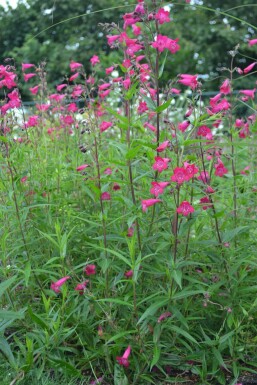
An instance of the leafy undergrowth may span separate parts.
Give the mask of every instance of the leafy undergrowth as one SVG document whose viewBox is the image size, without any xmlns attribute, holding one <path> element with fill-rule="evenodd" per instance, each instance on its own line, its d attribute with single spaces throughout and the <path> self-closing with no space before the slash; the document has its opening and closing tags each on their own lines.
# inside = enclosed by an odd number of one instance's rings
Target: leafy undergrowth
<svg viewBox="0 0 257 385">
<path fill-rule="evenodd" d="M 232 91 L 236 80 L 251 72 L 256 62 L 242 69 L 233 67 L 234 50 L 231 54 L 231 68 L 225 70 L 219 91 L 211 100 L 202 101 L 203 86 L 198 75 L 180 74 L 162 89 L 161 78 L 169 63 L 180 48 L 178 40 L 159 34 L 163 24 L 170 24 L 169 12 L 153 1 L 146 5 L 139 1 L 134 13 L 124 15 L 124 30 L 114 25 L 108 26 L 108 42 L 111 48 L 121 48 L 125 59 L 104 71 L 96 54 L 91 58 L 92 74 L 85 74 L 82 63 L 70 62 L 71 74 L 51 94 L 47 88 L 45 65 L 23 64 L 22 68 L 25 81 L 36 81 L 30 89 L 36 100 L 35 109 L 16 117 L 21 104 L 16 70 L 11 66 L 0 66 L 1 87 L 7 95 L 1 106 L 0 211 L 1 218 L 0 349 L 4 358 L 4 382 L 27 384 L 51 384 L 63 377 L 66 384 L 110 384 L 119 385 L 157 383 L 163 379 L 162 383 L 235 384 L 243 371 L 256 373 L 256 248 L 257 244 L 256 215 L 256 127 L 255 89 Z"/>
</svg>

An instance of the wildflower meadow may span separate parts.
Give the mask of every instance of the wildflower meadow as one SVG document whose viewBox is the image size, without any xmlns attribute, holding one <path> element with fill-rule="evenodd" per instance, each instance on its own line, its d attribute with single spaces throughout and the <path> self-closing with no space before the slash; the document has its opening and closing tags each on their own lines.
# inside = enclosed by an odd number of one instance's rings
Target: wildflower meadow
<svg viewBox="0 0 257 385">
<path fill-rule="evenodd" d="M 3 60 L 0 66 L 0 214 L 1 218 L 0 237 L 0 378 L 3 385 L 50 385 L 61 384 L 144 385 L 148 384 L 245 385 L 244 376 L 255 376 L 257 372 L 257 183 L 256 175 L 257 157 L 256 82 L 257 26 L 250 25 L 255 34 L 244 43 L 252 53 L 241 66 L 234 65 L 240 45 L 234 40 L 228 53 L 230 66 L 223 68 L 219 75 L 219 87 L 210 96 L 205 93 L 206 73 L 184 73 L 177 67 L 175 77 L 169 75 L 174 59 L 184 48 L 174 26 L 172 2 L 152 0 L 137 0 L 133 6 L 126 7 L 120 22 L 100 25 L 109 50 L 116 52 L 116 60 L 107 69 L 103 64 L 104 58 L 95 54 L 80 62 L 76 58 L 76 50 L 66 66 L 66 75 L 53 89 L 49 87 L 47 62 Z M 192 7 L 205 7 L 189 0 L 180 0 L 178 12 L 185 13 Z M 28 107 L 23 104 L 22 95 L 24 88 L 34 102 Z M 85 71 L 85 61 L 91 70 Z M 247 79 L 247 87 L 241 86 Z"/>
</svg>

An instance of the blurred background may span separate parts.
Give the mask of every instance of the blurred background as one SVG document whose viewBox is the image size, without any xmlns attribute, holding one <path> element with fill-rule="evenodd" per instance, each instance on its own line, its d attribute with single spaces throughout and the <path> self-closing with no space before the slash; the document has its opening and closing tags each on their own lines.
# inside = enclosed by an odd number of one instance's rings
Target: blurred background
<svg viewBox="0 0 257 385">
<path fill-rule="evenodd" d="M 94 54 L 99 56 L 104 67 L 119 63 L 120 53 L 108 47 L 103 27 L 98 24 L 116 22 L 122 27 L 123 23 L 122 14 L 133 11 L 136 1 L 128 0 L 25 0 L 0 0 L 0 52 L 1 64 L 13 64 L 20 70 L 21 62 L 38 64 L 44 61 L 48 72 L 48 85 L 52 87 L 62 82 L 69 73 L 69 62 L 73 60 L 83 63 L 88 74 L 91 69 L 89 60 Z M 257 38 L 256 24 L 257 16 L 257 5 L 251 4 L 253 0 L 192 0 L 192 5 L 186 5 L 184 0 L 174 2 L 162 2 L 162 6 L 168 6 L 171 11 L 172 22 L 161 26 L 161 33 L 166 34 L 173 39 L 178 38 L 182 49 L 175 55 L 168 55 L 165 82 L 180 73 L 200 74 L 203 81 L 203 91 L 216 90 L 228 73 L 222 71 L 224 67 L 231 67 L 231 57 L 230 53 L 238 44 L 238 52 L 235 58 L 235 65 L 242 68 L 256 60 L 257 46 L 249 47 L 247 41 L 252 38 Z M 242 80 L 237 81 L 235 89 L 252 87 L 252 79 L 246 77 Z M 30 96 L 25 87 L 22 91 L 29 101 Z"/>
</svg>

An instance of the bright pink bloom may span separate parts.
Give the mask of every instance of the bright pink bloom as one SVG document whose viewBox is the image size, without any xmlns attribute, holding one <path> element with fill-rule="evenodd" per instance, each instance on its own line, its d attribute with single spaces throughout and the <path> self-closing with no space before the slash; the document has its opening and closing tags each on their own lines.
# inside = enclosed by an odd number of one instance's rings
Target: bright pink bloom
<svg viewBox="0 0 257 385">
<path fill-rule="evenodd" d="M 76 62 L 72 61 L 70 64 L 70 68 L 73 73 L 76 69 L 77 69 L 83 66 L 81 63 Z"/>
<path fill-rule="evenodd" d="M 22 177 L 20 181 L 22 182 L 20 183 L 25 183 L 27 181 L 28 177 L 27 176 L 23 176 L 25 177 Z"/>
<path fill-rule="evenodd" d="M 99 57 L 97 55 L 93 55 L 91 59 L 90 60 L 90 61 L 92 65 L 93 66 L 98 65 L 96 64 L 100 63 Z"/>
<path fill-rule="evenodd" d="M 245 138 L 250 135 L 249 124 L 248 123 L 244 124 L 244 127 L 240 130 L 239 135 L 240 138 Z"/>
<path fill-rule="evenodd" d="M 75 85 L 73 88 L 73 90 L 71 96 L 73 98 L 78 98 L 82 95 L 84 91 L 83 87 L 79 84 L 80 85 Z M 64 96 L 66 95 L 61 95 Z"/>
<path fill-rule="evenodd" d="M 171 177 L 171 181 L 175 182 L 179 184 L 181 184 L 188 180 L 188 174 L 185 168 L 176 167 L 173 172 L 173 175 Z"/>
<path fill-rule="evenodd" d="M 240 174 L 244 175 L 248 175 L 249 174 L 250 166 L 246 166 L 241 172 L 240 170 Z"/>
<path fill-rule="evenodd" d="M 106 74 L 108 75 L 112 73 L 115 68 L 116 67 L 112 66 L 110 67 L 105 69 Z"/>
<path fill-rule="evenodd" d="M 106 192 L 103 192 L 101 195 L 101 200 L 103 200 L 107 201 L 111 200 L 111 196 L 110 193 Z"/>
<path fill-rule="evenodd" d="M 230 109 L 231 106 L 229 102 L 225 99 L 224 99 L 218 103 L 214 106 L 212 107 L 211 111 L 212 113 L 216 113 Z"/>
<path fill-rule="evenodd" d="M 111 83 L 104 83 L 100 85 L 99 84 L 98 89 L 101 91 L 108 89 L 111 85 Z"/>
<path fill-rule="evenodd" d="M 134 12 L 138 14 L 144 15 L 145 14 L 144 3 L 145 2 L 140 2 L 140 3 L 136 5 Z"/>
<path fill-rule="evenodd" d="M 33 77 L 37 75 L 35 73 L 31 73 L 25 74 L 26 73 L 23 74 L 24 78 L 25 83 L 26 82 Z"/>
<path fill-rule="evenodd" d="M 158 156 L 156 157 L 155 158 L 155 162 L 152 167 L 154 171 L 155 170 L 158 171 L 160 173 L 164 170 L 168 168 L 168 164 L 170 161 L 170 159 L 168 158 L 163 158 Z"/>
<path fill-rule="evenodd" d="M 248 45 L 251 46 L 257 44 L 257 39 L 253 39 L 248 41 Z"/>
<path fill-rule="evenodd" d="M 133 277 L 133 273 L 134 273 L 132 269 L 124 273 L 124 276 L 127 278 L 132 278 Z"/>
<path fill-rule="evenodd" d="M 146 128 L 149 128 L 151 131 L 156 132 L 157 130 L 157 128 L 151 124 L 147 122 L 146 123 L 145 122 L 143 126 Z"/>
<path fill-rule="evenodd" d="M 84 272 L 87 273 L 85 274 L 89 276 L 91 275 L 95 275 L 96 273 L 96 265 L 92 264 L 88 264 L 84 269 Z"/>
<path fill-rule="evenodd" d="M 76 79 L 77 77 L 78 79 L 79 73 L 77 72 L 69 78 L 69 80 L 70 82 Z"/>
<path fill-rule="evenodd" d="M 70 103 L 67 108 L 67 111 L 73 112 L 74 113 L 78 111 L 78 107 L 77 107 L 76 103 Z"/>
<path fill-rule="evenodd" d="M 185 132 L 188 127 L 190 126 L 190 121 L 186 120 L 188 121 L 185 121 L 181 123 L 178 124 L 178 128 L 181 132 Z"/>
<path fill-rule="evenodd" d="M 130 364 L 128 359 L 131 353 L 131 348 L 129 345 L 128 347 L 125 351 L 122 357 L 117 356 L 116 359 L 119 364 L 125 367 L 129 367 L 129 363 Z"/>
<path fill-rule="evenodd" d="M 177 213 L 182 214 L 184 216 L 188 216 L 189 214 L 194 212 L 195 211 L 193 207 L 192 207 L 188 201 L 183 201 L 177 209 Z"/>
<path fill-rule="evenodd" d="M 177 43 L 179 39 L 176 39 L 174 40 L 160 34 L 158 34 L 156 40 L 151 44 L 153 48 L 156 48 L 159 52 L 163 52 L 165 50 L 163 49 L 167 49 L 173 54 L 175 54 L 180 48 L 180 47 Z"/>
<path fill-rule="evenodd" d="M 211 107 L 215 106 L 220 99 L 221 99 L 222 95 L 223 94 L 219 93 L 217 95 L 212 98 L 210 98 L 210 105 Z"/>
<path fill-rule="evenodd" d="M 180 77 L 182 79 L 178 80 L 178 83 L 180 83 L 186 86 L 188 86 L 193 90 L 197 88 L 198 84 L 197 79 L 197 75 L 181 74 Z"/>
<path fill-rule="evenodd" d="M 168 140 L 166 141 L 165 141 L 158 146 L 156 150 L 158 152 L 162 152 L 170 145 L 170 141 Z"/>
<path fill-rule="evenodd" d="M 164 192 L 165 187 L 166 187 L 171 183 L 167 182 L 157 182 L 153 181 L 152 183 L 151 181 L 152 187 L 150 190 L 150 193 L 154 195 L 156 197 L 157 197 Z"/>
<path fill-rule="evenodd" d="M 228 172 L 228 170 L 224 165 L 222 161 L 218 158 L 218 163 L 216 164 L 214 164 L 215 170 L 216 168 L 215 172 L 215 175 L 221 177 Z"/>
<path fill-rule="evenodd" d="M 63 88 L 67 87 L 67 84 L 59 84 L 61 85 L 57 85 L 56 88 L 59 93 Z"/>
<path fill-rule="evenodd" d="M 256 88 L 255 88 L 251 90 L 244 90 L 238 91 L 241 93 L 251 99 L 254 99 L 254 95 L 256 90 Z"/>
<path fill-rule="evenodd" d="M 133 23 L 132 28 L 133 34 L 136 36 L 140 35 L 141 31 L 141 28 L 138 26 L 134 24 Z"/>
<path fill-rule="evenodd" d="M 137 111 L 139 114 L 142 114 L 148 110 L 147 103 L 143 101 L 142 100 L 139 104 Z"/>
<path fill-rule="evenodd" d="M 210 175 L 209 175 L 208 171 L 202 171 L 201 173 L 200 171 L 200 175 L 197 179 L 201 181 L 206 184 L 209 183 L 210 179 Z"/>
<path fill-rule="evenodd" d="M 161 314 L 157 321 L 159 323 L 160 323 L 167 318 L 171 317 L 172 315 L 172 313 L 170 312 L 165 312 Z"/>
<path fill-rule="evenodd" d="M 141 203 L 143 212 L 146 212 L 147 208 L 156 204 L 156 203 L 163 202 L 159 199 L 149 199 L 145 200 L 142 200 Z"/>
<path fill-rule="evenodd" d="M 33 127 L 37 125 L 39 122 L 38 123 L 39 116 L 37 115 L 32 115 L 34 116 L 30 116 L 27 122 L 26 124 L 25 122 L 25 128 Z"/>
<path fill-rule="evenodd" d="M 166 11 L 162 8 L 160 8 L 155 16 L 155 19 L 160 23 L 158 24 L 163 24 L 171 21 L 169 15 L 169 11 Z"/>
<path fill-rule="evenodd" d="M 77 285 L 74 290 L 79 291 L 79 294 L 82 295 L 83 295 L 85 288 L 86 290 L 87 285 L 89 282 L 89 280 L 87 280 L 82 283 L 77 284 Z"/>
<path fill-rule="evenodd" d="M 200 126 L 197 131 L 197 135 L 200 136 L 206 137 L 206 139 L 211 140 L 213 139 L 213 136 L 211 131 L 210 128 L 204 125 L 202 126 Z"/>
<path fill-rule="evenodd" d="M 190 117 L 193 111 L 193 107 L 190 107 L 185 114 L 184 118 L 185 117 L 186 118 Z"/>
<path fill-rule="evenodd" d="M 55 282 L 52 282 L 50 287 L 55 293 L 59 293 L 60 291 L 61 286 L 69 279 L 70 279 L 70 276 L 66 276 L 64 277 L 59 280 Z"/>
<path fill-rule="evenodd" d="M 32 94 L 35 95 L 38 93 L 39 88 L 38 84 L 37 86 L 30 88 L 29 89 Z"/>
<path fill-rule="evenodd" d="M 195 165 L 196 164 L 192 164 L 185 162 L 184 163 L 184 167 L 188 178 L 187 180 L 191 179 L 197 174 L 199 170 Z"/>
<path fill-rule="evenodd" d="M 18 90 L 16 89 L 15 88 L 12 92 L 8 93 L 8 98 L 10 99 L 8 103 L 8 104 L 10 108 L 19 108 L 21 106 L 21 102 Z"/>
<path fill-rule="evenodd" d="M 236 119 L 235 126 L 235 127 L 240 128 L 244 125 L 244 123 L 243 119 Z"/>
<path fill-rule="evenodd" d="M 131 80 L 132 79 L 128 78 L 124 80 L 123 83 L 124 88 L 127 90 L 130 88 L 131 84 Z"/>
<path fill-rule="evenodd" d="M 103 132 L 107 130 L 108 128 L 112 126 L 112 122 L 103 121 L 100 125 L 100 132 Z"/>
<path fill-rule="evenodd" d="M 88 167 L 90 166 L 88 164 L 84 164 L 82 165 L 77 167 L 76 169 L 78 172 L 82 171 Z"/>
<path fill-rule="evenodd" d="M 31 68 L 35 66 L 34 64 L 26 63 L 22 63 L 22 71 L 26 71 L 24 70 Z"/>
<path fill-rule="evenodd" d="M 112 169 L 111 168 L 107 168 L 104 170 L 104 174 L 109 175 L 113 174 L 112 173 Z"/>
<path fill-rule="evenodd" d="M 108 89 L 106 90 L 101 92 L 101 94 L 99 91 L 99 97 L 103 99 L 104 98 L 110 94 L 111 90 L 112 89 Z"/>
<path fill-rule="evenodd" d="M 220 88 L 220 92 L 226 95 L 226 94 L 230 94 L 231 92 L 230 82 L 229 79 L 225 79 L 225 80 L 222 84 Z"/>
<path fill-rule="evenodd" d="M 200 200 L 200 204 L 202 205 L 202 209 L 205 210 L 206 210 L 211 207 L 211 203 L 210 199 L 206 196 L 204 198 L 203 196 Z"/>
<path fill-rule="evenodd" d="M 250 72 L 254 67 L 257 63 L 255 62 L 253 63 L 248 66 L 243 70 L 244 74 L 246 74 Z"/>
<path fill-rule="evenodd" d="M 171 92 L 174 94 L 180 94 L 181 92 L 179 89 L 175 88 L 171 88 Z"/>
</svg>

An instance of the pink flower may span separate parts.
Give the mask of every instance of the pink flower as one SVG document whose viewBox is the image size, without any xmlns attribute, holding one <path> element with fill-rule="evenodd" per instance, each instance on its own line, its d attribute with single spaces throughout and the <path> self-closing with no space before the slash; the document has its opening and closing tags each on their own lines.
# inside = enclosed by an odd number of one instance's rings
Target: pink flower
<svg viewBox="0 0 257 385">
<path fill-rule="evenodd" d="M 171 92 L 174 94 L 180 94 L 181 92 L 179 89 L 175 88 L 171 88 Z"/>
<path fill-rule="evenodd" d="M 132 269 L 124 273 L 124 276 L 127 278 L 132 278 L 133 274 L 134 273 Z"/>
<path fill-rule="evenodd" d="M 168 164 L 170 161 L 170 159 L 168 158 L 163 158 L 158 156 L 156 157 L 155 158 L 155 162 L 152 167 L 154 171 L 155 170 L 158 171 L 160 173 L 164 170 L 168 168 Z"/>
<path fill-rule="evenodd" d="M 97 55 L 93 55 L 91 59 L 90 60 L 90 61 L 92 65 L 93 66 L 98 65 L 96 64 L 100 63 L 99 57 Z"/>
<path fill-rule="evenodd" d="M 62 90 L 63 88 L 67 87 L 67 84 L 59 84 L 61 85 L 57 85 L 56 88 L 58 92 Z"/>
<path fill-rule="evenodd" d="M 84 164 L 80 166 L 78 166 L 76 170 L 79 172 L 82 171 L 88 167 L 90 166 L 88 164 Z"/>
<path fill-rule="evenodd" d="M 166 140 L 168 141 L 165 141 L 158 146 L 156 150 L 158 152 L 162 152 L 170 145 L 170 141 Z"/>
<path fill-rule="evenodd" d="M 244 74 L 246 74 L 250 72 L 254 67 L 257 63 L 255 62 L 253 63 L 248 66 L 243 70 Z"/>
<path fill-rule="evenodd" d="M 170 312 L 165 312 L 161 314 L 157 321 L 159 323 L 160 323 L 167 318 L 171 317 L 172 315 L 172 313 Z"/>
<path fill-rule="evenodd" d="M 246 166 L 241 172 L 240 170 L 240 174 L 244 175 L 248 175 L 249 174 L 250 166 Z"/>
<path fill-rule="evenodd" d="M 79 74 L 77 71 L 76 73 L 69 78 L 70 83 L 71 82 L 77 78 L 78 78 Z"/>
<path fill-rule="evenodd" d="M 244 124 L 244 120 L 242 119 L 236 119 L 235 126 L 235 127 L 239 128 L 243 126 Z"/>
<path fill-rule="evenodd" d="M 79 294 L 82 295 L 83 295 L 84 291 L 85 290 L 87 285 L 89 282 L 89 280 L 87 280 L 82 283 L 77 284 L 77 285 L 74 290 L 79 291 Z"/>
<path fill-rule="evenodd" d="M 124 80 L 123 83 L 124 88 L 127 90 L 130 88 L 131 84 L 131 80 L 132 79 L 128 78 Z"/>
<path fill-rule="evenodd" d="M 50 287 L 55 293 L 59 293 L 60 291 L 61 286 L 69 279 L 70 279 L 70 276 L 66 276 L 64 277 L 59 280 L 55 282 L 52 282 Z"/>
<path fill-rule="evenodd" d="M 103 132 L 107 130 L 108 128 L 112 126 L 112 122 L 103 121 L 100 125 L 100 132 Z"/>
<path fill-rule="evenodd" d="M 146 212 L 147 208 L 156 204 L 156 203 L 163 202 L 159 199 L 146 199 L 148 200 L 143 200 L 141 201 L 142 207 L 143 212 Z"/>
<path fill-rule="evenodd" d="M 255 88 L 251 90 L 244 90 L 238 91 L 241 93 L 251 99 L 254 99 L 254 95 L 256 90 L 256 88 Z"/>
<path fill-rule="evenodd" d="M 192 164 L 185 162 L 184 161 L 184 166 L 188 179 L 188 180 L 194 177 L 194 175 L 198 173 L 199 169 L 194 165 L 196 164 Z"/>
<path fill-rule="evenodd" d="M 112 173 L 112 169 L 111 168 L 107 168 L 104 170 L 104 174 L 109 175 L 113 174 Z"/>
<path fill-rule="evenodd" d="M 157 49 L 159 52 L 163 52 L 165 50 L 163 49 L 167 49 L 173 54 L 175 54 L 180 48 L 180 47 L 177 43 L 178 39 L 173 40 L 167 37 L 160 34 L 158 34 L 156 40 L 152 43 L 152 47 Z"/>
<path fill-rule="evenodd" d="M 159 23 L 160 24 L 166 23 L 171 21 L 169 15 L 169 11 L 166 11 L 162 8 L 160 8 L 155 16 L 155 18 Z"/>
<path fill-rule="evenodd" d="M 34 86 L 36 87 L 29 88 L 30 92 L 34 95 L 36 95 L 38 92 L 39 86 Z"/>
<path fill-rule="evenodd" d="M 180 77 L 182 79 L 178 80 L 178 83 L 180 83 L 186 86 L 188 86 L 193 89 L 193 90 L 197 88 L 198 84 L 197 79 L 197 75 L 181 74 Z"/>
<path fill-rule="evenodd" d="M 136 36 L 140 35 L 141 31 L 141 28 L 138 26 L 134 24 L 133 23 L 132 28 L 133 34 Z"/>
<path fill-rule="evenodd" d="M 25 83 L 26 82 L 33 77 L 37 75 L 35 73 L 31 73 L 25 74 L 26 73 L 23 74 L 24 78 Z"/>
<path fill-rule="evenodd" d="M 134 229 L 135 225 L 134 222 L 131 227 L 128 228 L 127 233 L 127 237 L 132 237 L 134 233 Z"/>
<path fill-rule="evenodd" d="M 70 68 L 73 73 L 76 69 L 77 69 L 83 66 L 81 63 L 76 62 L 72 61 L 70 64 Z"/>
<path fill-rule="evenodd" d="M 188 201 L 183 201 L 177 209 L 177 213 L 182 214 L 184 216 L 188 216 L 189 214 L 194 212 L 195 211 L 193 207 L 192 207 Z"/>
<path fill-rule="evenodd" d="M 36 104 L 36 107 L 39 111 L 44 112 L 45 112 L 50 108 L 50 104 L 40 104 L 42 105 Z"/>
<path fill-rule="evenodd" d="M 33 127 L 37 125 L 39 122 L 38 123 L 39 116 L 37 115 L 32 115 L 34 116 L 30 116 L 27 122 L 26 124 L 25 122 L 25 128 Z"/>
<path fill-rule="evenodd" d="M 101 195 L 101 200 L 106 200 L 107 201 L 111 200 L 111 196 L 110 193 L 106 192 L 103 192 Z"/>
<path fill-rule="evenodd" d="M 156 127 L 151 124 L 147 122 L 145 124 L 144 122 L 144 127 L 147 128 L 149 128 L 151 131 L 156 132 L 157 131 Z"/>
<path fill-rule="evenodd" d="M 20 183 L 25 183 L 27 181 L 28 177 L 27 176 L 23 176 L 25 177 L 22 177 L 20 181 L 22 182 Z"/>
<path fill-rule="evenodd" d="M 251 46 L 257 44 L 257 39 L 253 39 L 248 41 L 248 45 Z"/>
<path fill-rule="evenodd" d="M 226 79 L 222 84 L 220 88 L 220 92 L 226 95 L 226 94 L 230 94 L 231 92 L 230 82 L 229 79 Z"/>
<path fill-rule="evenodd" d="M 181 184 L 188 180 L 188 174 L 186 170 L 187 169 L 176 167 L 173 172 L 173 175 L 171 177 L 171 181 L 176 182 L 180 185 Z"/>
<path fill-rule="evenodd" d="M 22 63 L 22 71 L 26 71 L 24 70 L 31 68 L 35 66 L 34 64 L 26 63 Z"/>
<path fill-rule="evenodd" d="M 125 367 L 129 367 L 129 361 L 128 359 L 131 353 L 131 348 L 132 347 L 128 346 L 124 353 L 122 357 L 118 357 L 117 355 L 116 359 L 119 364 Z"/>
<path fill-rule="evenodd" d="M 112 66 L 110 67 L 105 69 L 106 74 L 108 75 L 112 73 L 115 68 L 116 67 Z"/>
<path fill-rule="evenodd" d="M 228 172 L 228 170 L 224 165 L 222 161 L 218 158 L 218 163 L 216 164 L 214 164 L 215 170 L 216 168 L 215 172 L 215 175 L 221 177 Z"/>
<path fill-rule="evenodd" d="M 78 111 L 78 106 L 77 108 L 76 103 L 70 103 L 67 108 L 67 111 L 73 112 L 74 113 Z"/>
<path fill-rule="evenodd" d="M 157 197 L 164 192 L 164 189 L 171 183 L 167 182 L 157 182 L 153 181 L 152 183 L 151 181 L 152 187 L 150 190 L 150 193 L 154 195 L 156 197 Z"/>
<path fill-rule="evenodd" d="M 210 177 L 208 171 L 202 171 L 200 174 L 200 175 L 197 179 L 201 181 L 206 184 L 209 183 L 210 179 Z"/>
<path fill-rule="evenodd" d="M 210 199 L 206 196 L 204 198 L 203 196 L 200 200 L 200 204 L 202 205 L 202 209 L 205 210 L 206 210 L 211 207 L 211 203 Z"/>
<path fill-rule="evenodd" d="M 137 111 L 139 114 L 142 114 L 148 110 L 147 103 L 143 101 L 142 100 L 139 104 Z"/>
<path fill-rule="evenodd" d="M 95 275 L 96 273 L 96 265 L 92 264 L 88 264 L 84 269 L 84 272 L 87 273 L 85 274 L 89 276 L 91 275 Z"/>
<path fill-rule="evenodd" d="M 115 182 L 112 189 L 115 191 L 122 189 L 121 188 L 119 184 Z"/>
<path fill-rule="evenodd" d="M 211 131 L 210 128 L 204 125 L 198 128 L 197 135 L 200 136 L 206 137 L 206 139 L 211 140 L 213 139 L 213 136 Z"/>
<path fill-rule="evenodd" d="M 210 98 L 210 105 L 211 107 L 215 106 L 220 99 L 221 99 L 222 95 L 223 94 L 219 93 L 217 95 L 212 98 Z"/>
<path fill-rule="evenodd" d="M 183 122 L 178 124 L 178 128 L 181 132 L 185 132 L 186 130 L 190 125 L 190 121 L 185 121 Z"/>
</svg>

